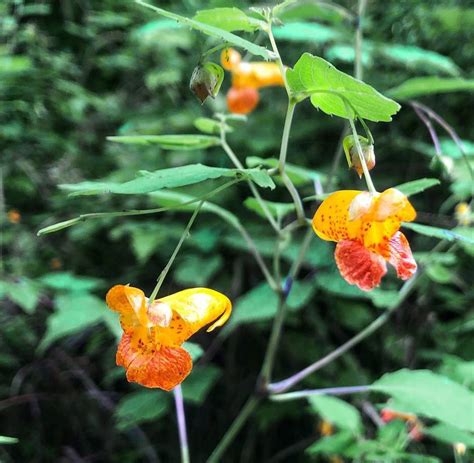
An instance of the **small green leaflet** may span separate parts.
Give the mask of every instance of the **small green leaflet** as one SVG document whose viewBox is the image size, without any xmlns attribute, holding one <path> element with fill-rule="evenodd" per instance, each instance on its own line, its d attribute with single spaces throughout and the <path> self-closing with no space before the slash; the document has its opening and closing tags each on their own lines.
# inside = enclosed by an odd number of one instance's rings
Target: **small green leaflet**
<svg viewBox="0 0 474 463">
<path fill-rule="evenodd" d="M 362 423 L 360 415 L 357 409 L 348 403 L 336 397 L 325 395 L 315 395 L 308 398 L 311 409 L 319 414 L 323 420 L 329 422 L 341 429 L 350 431 L 356 434 L 359 434 L 362 428 Z"/>
<path fill-rule="evenodd" d="M 152 172 L 148 172 L 143 175 L 125 183 L 103 182 L 83 182 L 76 184 L 70 184 L 60 185 L 61 188 L 72 192 L 72 195 L 92 195 L 109 193 L 122 194 L 144 194 L 154 192 L 166 188 L 175 188 L 198 183 L 206 180 L 224 177 L 238 178 L 243 177 L 253 181 L 259 186 L 264 188 L 268 187 L 272 189 L 276 186 L 270 176 L 264 171 L 260 169 L 232 169 L 212 167 L 199 164 L 192 164 L 183 166 L 164 169 Z"/>
<path fill-rule="evenodd" d="M 201 117 L 194 120 L 194 126 L 200 131 L 204 133 L 211 134 L 219 134 L 221 129 L 221 124 L 223 124 L 224 130 L 226 132 L 232 132 L 233 128 L 226 124 L 215 120 L 210 118 Z"/>
<path fill-rule="evenodd" d="M 244 12 L 237 8 L 224 7 L 222 8 L 217 8 L 198 11 L 193 18 L 193 20 L 230 32 L 236 31 L 253 32 L 261 26 L 262 22 L 246 15 Z"/>
<path fill-rule="evenodd" d="M 14 437 L 0 435 L 0 445 L 9 444 L 15 444 L 19 442 L 19 439 Z"/>
<path fill-rule="evenodd" d="M 424 178 L 412 181 L 401 184 L 393 187 L 403 193 L 404 195 L 409 196 L 419 193 L 427 189 L 440 184 L 440 180 L 433 178 Z"/>
<path fill-rule="evenodd" d="M 462 443 L 469 448 L 474 448 L 474 435 L 468 433 L 459 429 L 459 428 L 445 424 L 437 424 L 431 427 L 423 429 L 423 434 L 427 435 L 435 439 L 450 445 L 457 443 Z"/>
<path fill-rule="evenodd" d="M 452 78 L 430 77 L 419 77 L 407 80 L 399 86 L 391 89 L 387 92 L 391 97 L 399 99 L 411 99 L 426 95 L 462 91 L 474 91 L 474 79 Z"/>
<path fill-rule="evenodd" d="M 474 229 L 471 229 L 470 236 L 465 236 L 450 230 L 429 226 L 416 223 L 403 223 L 403 227 L 410 229 L 420 234 L 431 237 L 449 241 L 460 241 L 469 244 L 474 245 Z"/>
<path fill-rule="evenodd" d="M 295 95 L 310 96 L 313 105 L 329 115 L 334 115 L 344 118 L 353 118 L 357 115 L 362 118 L 376 122 L 383 121 L 387 122 L 392 120 L 392 116 L 400 110 L 400 105 L 394 101 L 382 95 L 369 85 L 350 76 L 336 69 L 333 65 L 321 58 L 305 53 L 300 58 L 293 68 L 287 71 L 287 80 L 291 90 Z M 346 110 L 345 101 L 352 107 Z"/>
<path fill-rule="evenodd" d="M 434 373 L 428 370 L 413 370 L 403 369 L 398 371 L 384 375 L 370 386 L 370 390 L 381 392 L 394 398 L 396 402 L 402 404 L 405 411 L 435 419 L 447 424 L 466 431 L 474 432 L 474 421 L 470 412 L 474 403 L 474 394 L 463 386 L 443 376 Z"/>
<path fill-rule="evenodd" d="M 161 148 L 169 150 L 192 150 L 205 148 L 221 144 L 219 138 L 206 135 L 182 134 L 184 135 L 141 135 L 119 136 L 111 136 L 106 138 L 109 141 L 126 144 L 148 145 L 155 144 L 159 145 Z"/>
<path fill-rule="evenodd" d="M 175 14 L 149 4 L 141 0 L 135 0 L 136 3 L 148 8 L 163 16 L 177 21 L 201 32 L 205 34 L 246 50 L 254 55 L 261 56 L 267 60 L 273 59 L 273 53 L 263 47 L 257 45 L 223 29 Z"/>
</svg>

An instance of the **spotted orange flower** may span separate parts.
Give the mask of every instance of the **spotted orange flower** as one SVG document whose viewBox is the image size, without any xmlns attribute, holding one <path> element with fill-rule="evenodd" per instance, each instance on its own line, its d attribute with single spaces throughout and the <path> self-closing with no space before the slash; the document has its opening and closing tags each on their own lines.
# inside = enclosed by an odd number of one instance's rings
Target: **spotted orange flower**
<svg viewBox="0 0 474 463">
<path fill-rule="evenodd" d="M 231 48 L 223 50 L 221 57 L 221 65 L 232 74 L 232 85 L 227 96 L 228 108 L 230 112 L 241 114 L 246 114 L 252 111 L 257 106 L 259 99 L 258 89 L 271 86 L 284 86 L 284 81 L 278 65 L 273 62 L 242 62 L 240 53 Z"/>
<path fill-rule="evenodd" d="M 381 419 L 386 423 L 394 420 L 399 419 L 406 422 L 409 431 L 409 435 L 410 439 L 417 441 L 421 441 L 423 437 L 423 425 L 414 414 L 398 412 L 387 408 L 383 408 L 380 414 Z"/>
<path fill-rule="evenodd" d="M 312 223 L 314 230 L 319 237 L 324 240 L 337 242 L 335 253 L 335 260 L 341 274 L 348 283 L 356 285 L 362 290 L 369 291 L 379 285 L 382 278 L 387 272 L 386 261 L 396 269 L 398 277 L 404 280 L 409 279 L 416 271 L 417 266 L 406 238 L 399 230 L 402 221 L 413 221 L 417 214 L 405 195 L 393 187 L 381 193 L 373 193 L 350 190 L 337 191 L 324 200 L 314 215 Z"/>
<path fill-rule="evenodd" d="M 203 327 L 211 323 L 208 332 L 224 324 L 231 314 L 231 301 L 224 295 L 211 289 L 203 288 L 192 288 L 149 302 L 142 290 L 126 285 L 116 285 L 107 292 L 106 301 L 109 307 L 120 314 L 120 322 L 124 333 L 119 344 L 116 356 L 116 364 L 125 368 L 128 381 L 138 383 L 149 388 L 159 388 L 169 391 L 182 382 L 192 369 L 192 360 L 188 352 L 181 346 L 191 336 Z"/>
</svg>

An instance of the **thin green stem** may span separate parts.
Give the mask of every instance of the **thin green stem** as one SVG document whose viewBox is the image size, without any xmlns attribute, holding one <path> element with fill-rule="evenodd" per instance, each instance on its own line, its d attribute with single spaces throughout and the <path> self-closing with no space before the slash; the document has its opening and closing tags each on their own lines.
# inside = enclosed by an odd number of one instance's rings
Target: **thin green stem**
<svg viewBox="0 0 474 463">
<path fill-rule="evenodd" d="M 363 154 L 358 135 L 353 119 L 349 117 L 349 123 L 352 131 L 357 152 L 363 169 L 364 175 L 368 188 L 371 193 L 378 193 L 373 183 Z M 346 104 L 346 109 L 348 114 L 350 114 L 349 108 Z"/>
<path fill-rule="evenodd" d="M 217 51 L 228 47 L 230 45 L 227 43 L 223 43 L 225 44 L 220 44 L 212 48 L 201 54 L 200 60 L 200 64 L 201 63 L 211 55 Z"/>
<path fill-rule="evenodd" d="M 258 190 L 254 184 L 251 180 L 246 180 L 252 193 L 262 209 L 267 219 L 277 234 L 281 233 L 280 232 L 280 228 L 278 224 L 275 220 L 267 205 L 261 196 Z M 244 167 L 236 155 L 227 142 L 225 135 L 225 130 L 224 125 L 222 122 L 220 131 L 221 145 L 231 161 L 237 169 L 244 169 Z"/>
<path fill-rule="evenodd" d="M 259 403 L 259 398 L 251 396 L 241 410 L 239 414 L 234 421 L 210 456 L 207 461 L 207 463 L 219 463 L 223 461 L 222 457 L 230 444 L 231 444 L 239 432 L 253 412 Z"/>
<path fill-rule="evenodd" d="M 206 200 L 243 180 L 241 179 L 235 179 L 224 184 L 199 197 L 193 199 L 182 203 L 167 207 L 163 207 L 150 209 L 121 211 L 113 212 L 103 212 L 82 214 L 75 218 L 60 222 L 41 229 L 37 232 L 38 236 L 58 231 L 62 229 L 67 228 L 76 224 L 90 220 L 104 218 L 121 217 L 143 215 L 154 214 L 182 208 L 198 202 Z"/>
<path fill-rule="evenodd" d="M 151 303 L 154 301 L 174 261 L 182 245 L 189 234 L 189 232 L 201 208 L 205 201 L 201 201 L 196 208 L 189 221 L 174 251 L 165 267 L 157 279 L 157 283 L 150 296 L 149 301 Z"/>
<path fill-rule="evenodd" d="M 294 112 L 296 104 L 290 100 L 288 104 L 284 125 L 281 144 L 280 148 L 279 161 L 278 167 L 280 172 L 281 173 L 285 171 L 285 167 L 287 155 L 289 139 Z"/>
<path fill-rule="evenodd" d="M 363 27 L 363 18 L 366 6 L 367 0 L 358 0 L 358 9 L 357 24 L 355 38 L 355 77 L 360 80 L 362 80 L 363 73 L 362 58 Z"/>
<path fill-rule="evenodd" d="M 272 49 L 275 54 L 277 63 L 280 69 L 281 74 L 283 79 L 284 85 L 289 98 L 290 98 L 290 90 L 287 81 L 285 68 L 282 61 L 276 42 L 273 35 L 271 21 L 269 21 L 268 24 L 268 29 L 267 31 L 268 35 L 272 48 Z"/>
</svg>

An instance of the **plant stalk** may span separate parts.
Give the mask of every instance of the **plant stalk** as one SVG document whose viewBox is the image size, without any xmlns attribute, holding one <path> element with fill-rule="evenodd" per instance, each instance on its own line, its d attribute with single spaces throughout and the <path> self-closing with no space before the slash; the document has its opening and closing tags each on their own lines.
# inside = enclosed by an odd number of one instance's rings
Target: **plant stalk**
<svg viewBox="0 0 474 463">
<path fill-rule="evenodd" d="M 181 463 L 190 463 L 190 459 L 188 442 L 186 426 L 186 422 L 182 392 L 181 385 L 177 385 L 173 390 L 174 397 L 175 401 L 176 413 L 178 424 L 179 440 L 180 444 L 181 456 Z"/>
</svg>

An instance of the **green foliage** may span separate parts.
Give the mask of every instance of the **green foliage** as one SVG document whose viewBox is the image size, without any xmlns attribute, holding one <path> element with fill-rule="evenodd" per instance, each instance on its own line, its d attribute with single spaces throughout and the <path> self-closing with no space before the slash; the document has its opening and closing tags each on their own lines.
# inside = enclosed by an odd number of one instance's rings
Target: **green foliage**
<svg viewBox="0 0 474 463">
<path fill-rule="evenodd" d="M 110 141 L 127 144 L 136 144 L 141 145 L 156 144 L 164 149 L 171 150 L 196 150 L 218 145 L 220 144 L 219 138 L 201 135 L 130 135 L 128 136 L 113 136 L 106 138 Z"/>
<path fill-rule="evenodd" d="M 463 91 L 470 91 L 474 90 L 474 81 L 469 79 L 457 78 L 423 77 L 418 77 L 407 80 L 395 88 L 389 90 L 388 94 L 394 98 L 401 99 L 406 99 L 417 98 L 421 96 L 433 94 L 445 93 Z"/>
<path fill-rule="evenodd" d="M 287 70 L 287 79 L 292 92 L 297 95 L 302 94 L 310 97 L 313 105 L 329 115 L 334 115 L 344 118 L 353 118 L 357 116 L 374 122 L 383 121 L 387 122 L 392 120 L 392 116 L 400 110 L 400 104 L 383 96 L 372 87 L 338 70 L 324 59 L 304 53 L 292 69 Z"/>
<path fill-rule="evenodd" d="M 420 234 L 431 237 L 449 241 L 459 241 L 470 245 L 474 245 L 474 230 L 468 229 L 466 234 L 461 234 L 454 231 L 439 228 L 420 224 L 416 223 L 404 223 L 403 226 L 412 230 Z"/>
<path fill-rule="evenodd" d="M 317 395 L 309 398 L 310 406 L 312 410 L 320 415 L 323 420 L 332 424 L 341 430 L 347 430 L 355 434 L 360 434 L 362 427 L 362 422 L 360 414 L 356 408 L 344 401 L 336 397 L 321 395 Z"/>
<path fill-rule="evenodd" d="M 459 429 L 474 432 L 474 425 L 471 414 L 468 412 L 474 400 L 474 394 L 459 384 L 444 377 L 427 370 L 408 370 L 404 369 L 393 373 L 388 373 L 372 384 L 371 390 L 382 392 L 391 396 L 402 406 L 405 411 L 435 419 Z"/>
<path fill-rule="evenodd" d="M 142 172 L 140 177 L 124 183 L 102 182 L 84 182 L 76 184 L 64 184 L 60 187 L 67 191 L 71 191 L 73 195 L 93 195 L 109 193 L 122 194 L 126 195 L 151 193 L 166 188 L 175 188 L 190 185 L 211 179 L 215 179 L 223 177 L 232 178 L 246 178 L 250 179 L 260 186 L 267 188 L 274 188 L 275 185 L 270 177 L 265 171 L 258 169 L 232 169 L 211 167 L 200 164 L 189 165 L 159 170 L 152 172 Z"/>
<path fill-rule="evenodd" d="M 193 19 L 199 22 L 204 23 L 229 32 L 238 31 L 252 32 L 260 27 L 260 21 L 248 16 L 242 11 L 235 7 L 233 8 L 217 8 L 206 10 L 201 10 L 197 12 Z"/>
</svg>

